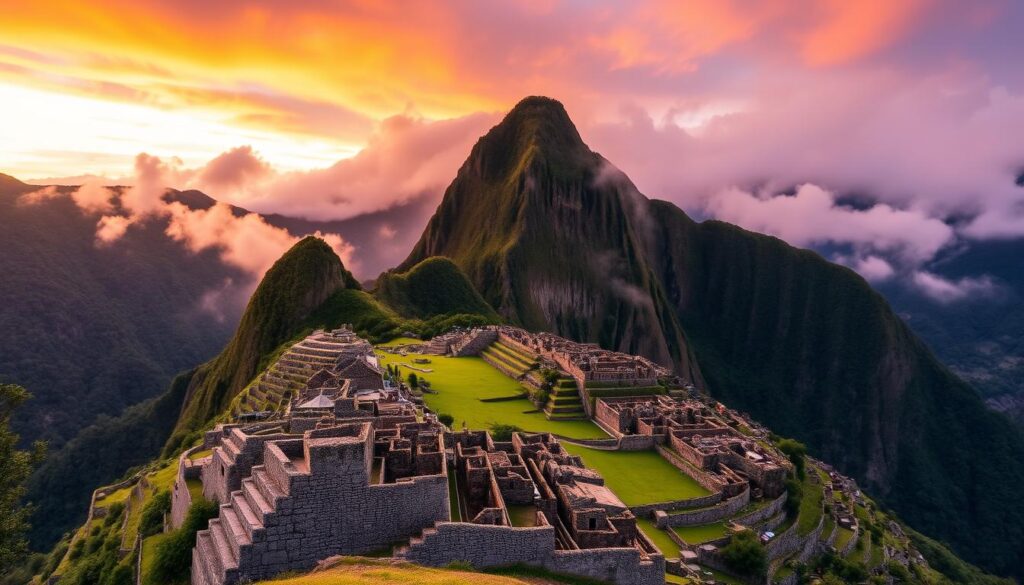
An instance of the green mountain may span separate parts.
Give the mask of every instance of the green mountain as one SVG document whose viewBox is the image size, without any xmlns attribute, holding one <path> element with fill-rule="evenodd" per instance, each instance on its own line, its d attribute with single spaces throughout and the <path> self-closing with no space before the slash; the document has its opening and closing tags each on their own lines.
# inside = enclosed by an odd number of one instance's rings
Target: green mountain
<svg viewBox="0 0 1024 585">
<path fill-rule="evenodd" d="M 397 270 L 405 270 L 434 255 L 452 258 L 502 317 L 531 329 L 549 331 L 648 356 L 664 364 L 673 364 L 682 375 L 699 380 L 700 375 L 685 335 L 663 289 L 641 254 L 647 246 L 642 217 L 643 197 L 629 198 L 615 179 L 606 176 L 611 166 L 584 145 L 563 107 L 552 99 L 535 97 L 525 99 L 475 145 L 410 256 Z"/>
<path fill-rule="evenodd" d="M 505 319 L 525 326 L 644 355 L 669 365 L 730 405 L 745 410 L 777 432 L 808 442 L 814 454 L 848 472 L 918 530 L 951 544 L 964 557 L 996 573 L 1024 576 L 1024 507 L 1019 504 L 1018 488 L 1024 481 L 1024 437 L 1006 418 L 988 410 L 973 390 L 944 367 L 860 276 L 811 252 L 718 221 L 695 222 L 673 204 L 644 198 L 626 177 L 584 144 L 561 103 L 535 96 L 522 101 L 476 144 L 401 271 L 433 256 L 449 256 Z"/>
<path fill-rule="evenodd" d="M 180 434 L 197 429 L 223 411 L 234 397 L 265 367 L 268 356 L 281 345 L 301 332 L 314 312 L 337 292 L 347 289 L 360 291 L 360 285 L 325 241 L 314 237 L 307 237 L 297 243 L 269 269 L 251 298 L 235 334 L 221 353 L 212 360 L 198 367 L 192 376 L 176 431 Z"/>
<path fill-rule="evenodd" d="M 438 315 L 472 313 L 495 319 L 499 318 L 458 266 L 448 258 L 431 256 L 404 272 L 388 272 L 381 275 L 376 284 L 375 296 L 404 316 L 423 319 Z"/>
</svg>

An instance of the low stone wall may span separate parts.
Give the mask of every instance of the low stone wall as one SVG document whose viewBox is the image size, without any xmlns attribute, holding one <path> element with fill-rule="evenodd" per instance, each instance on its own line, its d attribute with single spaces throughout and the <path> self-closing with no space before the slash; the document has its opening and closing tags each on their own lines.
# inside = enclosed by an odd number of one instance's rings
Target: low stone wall
<svg viewBox="0 0 1024 585">
<path fill-rule="evenodd" d="M 804 561 L 812 555 L 816 547 L 824 526 L 824 516 L 822 514 L 817 525 L 809 534 L 802 536 L 797 533 L 798 523 L 794 522 L 792 526 L 783 533 L 777 536 L 766 545 L 769 561 L 773 561 L 796 553 L 799 560 Z"/>
<path fill-rule="evenodd" d="M 607 549 L 561 550 L 554 551 L 543 563 L 544 567 L 555 572 L 583 576 L 620 585 L 663 585 L 665 581 L 665 561 L 661 555 L 652 555 L 645 560 L 638 549 L 609 548 Z"/>
<path fill-rule="evenodd" d="M 649 450 L 664 442 L 664 435 L 625 435 L 620 437 L 619 442 L 619 449 L 625 451 L 634 451 Z"/>
<path fill-rule="evenodd" d="M 688 526 L 711 523 L 731 517 L 749 504 L 750 495 L 749 488 L 739 495 L 727 500 L 722 501 L 717 505 L 700 509 L 665 514 L 660 511 L 655 513 L 655 519 L 659 528 L 671 527 Z"/>
<path fill-rule="evenodd" d="M 720 492 L 722 488 L 720 482 L 714 480 L 709 474 L 687 462 L 678 455 L 666 448 L 660 445 L 656 445 L 657 451 L 668 461 L 683 472 L 690 476 L 703 487 L 713 492 Z"/>
<path fill-rule="evenodd" d="M 555 550 L 555 528 L 549 525 L 533 527 L 515 527 L 446 522 L 439 522 L 434 529 L 425 530 L 421 540 L 410 545 L 401 556 L 406 560 L 426 566 L 444 566 L 454 562 L 467 562 L 476 568 L 504 566 L 521 564 L 540 567 L 556 572 L 592 578 L 622 585 L 662 585 L 664 581 L 664 558 L 660 555 L 652 555 L 645 559 L 637 549 L 618 548 L 574 550 Z"/>
<path fill-rule="evenodd" d="M 191 494 L 186 483 L 190 479 L 199 479 L 203 468 L 195 463 L 188 458 L 192 453 L 203 450 L 204 444 L 187 450 L 179 456 L 177 476 L 172 489 L 170 518 L 172 527 L 176 529 L 182 525 L 192 503 Z"/>
<path fill-rule="evenodd" d="M 518 564 L 532 564 L 548 555 L 555 548 L 555 528 L 550 526 L 522 528 L 466 523 L 441 522 L 435 525 L 436 532 L 424 534 L 422 542 L 409 546 L 405 558 L 414 563 L 430 566 L 443 566 L 457 561 L 467 562 L 478 568 Z"/>
<path fill-rule="evenodd" d="M 747 514 L 736 517 L 735 521 L 739 524 L 750 526 L 756 525 L 769 519 L 778 514 L 784 508 L 788 495 L 784 492 L 783 494 L 762 508 L 751 512 Z"/>
<path fill-rule="evenodd" d="M 711 506 L 721 501 L 722 493 L 718 492 L 711 495 L 694 498 L 656 503 L 631 507 L 630 510 L 638 517 L 652 517 L 657 511 L 678 510 Z"/>
</svg>

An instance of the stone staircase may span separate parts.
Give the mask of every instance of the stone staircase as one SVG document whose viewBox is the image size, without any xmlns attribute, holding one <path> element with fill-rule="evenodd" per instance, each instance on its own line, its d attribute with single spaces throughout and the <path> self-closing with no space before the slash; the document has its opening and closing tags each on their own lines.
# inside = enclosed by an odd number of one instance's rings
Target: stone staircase
<svg viewBox="0 0 1024 585">
<path fill-rule="evenodd" d="M 304 388 L 308 378 L 321 369 L 330 369 L 350 346 L 344 343 L 333 343 L 328 339 L 315 339 L 316 333 L 296 343 L 280 356 L 268 370 L 262 374 L 258 380 L 242 393 L 232 409 L 233 418 L 248 413 L 264 411 L 284 413 L 292 396 Z"/>
<path fill-rule="evenodd" d="M 427 527 L 417 536 L 411 537 L 407 545 L 396 547 L 393 551 L 392 556 L 397 559 L 406 560 L 415 557 L 418 550 L 424 547 L 429 546 L 432 539 L 437 538 L 438 531 L 436 527 Z"/>
<path fill-rule="evenodd" d="M 548 419 L 555 420 L 562 420 L 585 419 L 586 415 L 579 391 L 574 380 L 567 378 L 557 380 L 549 396 L 548 402 L 545 406 L 544 411 Z"/>
<path fill-rule="evenodd" d="M 451 348 L 451 354 L 457 357 L 474 356 L 478 355 L 496 341 L 498 336 L 496 331 L 487 329 L 474 329 L 466 338 Z"/>
<path fill-rule="evenodd" d="M 193 551 L 193 585 L 227 585 L 238 581 L 240 560 L 251 553 L 252 543 L 263 540 L 266 523 L 279 507 L 281 500 L 288 498 L 290 490 L 288 485 L 281 485 L 268 471 L 264 464 L 252 467 L 252 475 L 242 481 L 242 489 L 232 493 L 229 502 L 220 506 L 218 517 L 210 520 L 208 528 L 197 533 L 196 547 Z"/>
<path fill-rule="evenodd" d="M 480 357 L 486 362 L 500 371 L 513 378 L 518 379 L 524 378 L 528 373 L 537 368 L 538 364 L 537 356 L 528 354 L 505 344 L 500 341 L 495 341 L 480 353 Z"/>
</svg>

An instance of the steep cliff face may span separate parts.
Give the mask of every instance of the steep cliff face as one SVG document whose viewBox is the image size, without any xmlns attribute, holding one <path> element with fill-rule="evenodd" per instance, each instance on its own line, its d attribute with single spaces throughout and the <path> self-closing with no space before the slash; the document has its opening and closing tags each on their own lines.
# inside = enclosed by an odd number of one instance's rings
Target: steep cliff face
<svg viewBox="0 0 1024 585">
<path fill-rule="evenodd" d="M 644 202 L 630 183 L 583 143 L 562 105 L 551 99 L 534 97 L 523 100 L 507 117 L 476 144 L 414 250 L 398 270 L 406 270 L 430 256 L 447 256 L 456 262 L 492 306 L 506 319 L 533 330 L 548 330 L 577 339 L 598 342 L 604 346 L 647 355 L 700 383 L 700 376 L 679 322 L 642 254 L 642 234 L 637 231 L 634 208 Z"/>
<path fill-rule="evenodd" d="M 746 410 L 778 432 L 806 441 L 815 453 L 853 475 L 915 527 L 950 543 L 968 559 L 1003 574 L 1018 573 L 1024 564 L 1024 510 L 1015 491 L 1024 479 L 1024 437 L 1004 418 L 987 410 L 974 391 L 941 365 L 872 288 L 854 272 L 772 238 L 714 221 L 695 223 L 673 204 L 643 198 L 626 177 L 584 145 L 560 103 L 544 98 L 527 98 L 475 145 L 405 266 L 437 254 L 453 258 L 501 315 L 528 328 L 543 329 L 667 362 L 729 404 Z"/>
<path fill-rule="evenodd" d="M 231 401 L 265 365 L 261 363 L 275 349 L 301 332 L 310 316 L 337 292 L 347 289 L 360 289 L 359 284 L 345 268 L 339 258 L 324 241 L 314 237 L 307 237 L 297 243 L 269 269 L 249 302 L 238 328 L 228 345 L 217 357 L 198 368 L 193 375 L 176 430 L 178 434 L 197 428 L 224 410 Z"/>
</svg>

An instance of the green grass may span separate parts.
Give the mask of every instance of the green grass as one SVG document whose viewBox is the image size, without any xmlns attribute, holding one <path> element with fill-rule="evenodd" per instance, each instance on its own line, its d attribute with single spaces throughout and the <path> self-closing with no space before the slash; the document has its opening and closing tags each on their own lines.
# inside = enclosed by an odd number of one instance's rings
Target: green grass
<svg viewBox="0 0 1024 585">
<path fill-rule="evenodd" d="M 494 402 L 480 402 L 484 399 L 518 396 L 524 392 L 524 388 L 515 380 L 506 376 L 477 357 L 456 358 L 441 356 L 430 356 L 431 363 L 420 366 L 412 363 L 412 356 L 401 356 L 377 352 L 382 364 L 408 365 L 432 369 L 430 373 L 417 372 L 407 367 L 402 368 L 403 378 L 414 371 L 420 379 L 428 380 L 436 394 L 423 394 L 426 405 L 436 412 L 451 414 L 455 419 L 454 428 L 459 429 L 464 421 L 470 429 L 487 430 L 494 424 L 504 424 L 513 425 L 530 432 L 550 432 L 576 439 L 607 438 L 606 434 L 590 421 L 552 421 L 536 410 L 535 406 L 526 398 Z"/>
<path fill-rule="evenodd" d="M 96 500 L 96 506 L 104 508 L 119 502 L 125 502 L 130 497 L 132 488 L 134 486 L 129 486 L 117 490 L 103 497 Z"/>
<path fill-rule="evenodd" d="M 160 585 L 154 583 L 149 579 L 155 559 L 155 551 L 159 544 L 168 537 L 170 533 L 162 533 L 145 538 L 142 543 L 141 574 L 141 581 L 142 585 Z"/>
<path fill-rule="evenodd" d="M 836 538 L 833 545 L 837 550 L 841 551 L 853 537 L 855 531 L 839 526 Z"/>
<path fill-rule="evenodd" d="M 448 475 L 449 500 L 450 506 L 450 512 L 451 520 L 455 522 L 461 522 L 462 520 L 457 490 L 457 482 L 454 469 L 449 468 Z"/>
<path fill-rule="evenodd" d="M 812 532 L 816 527 L 822 515 L 822 503 L 824 495 L 822 482 L 815 483 L 811 481 L 811 477 L 815 470 L 810 468 L 803 483 L 803 488 L 804 494 L 800 504 L 797 533 L 802 536 Z"/>
<path fill-rule="evenodd" d="M 536 525 L 536 515 L 537 507 L 531 503 L 526 505 L 508 505 L 507 509 L 512 526 L 521 527 L 532 527 Z"/>
<path fill-rule="evenodd" d="M 412 584 L 435 585 L 526 585 L 526 582 L 513 577 L 456 570 L 428 568 L 406 563 L 401 563 L 382 559 L 378 560 L 364 557 L 348 557 L 339 562 L 335 567 L 323 571 L 259 582 L 280 585 L 403 585 Z"/>
<path fill-rule="evenodd" d="M 384 343 L 379 344 L 379 346 L 386 347 L 393 347 L 403 345 L 422 344 L 423 340 L 407 337 L 399 337 L 390 340 Z"/>
<path fill-rule="evenodd" d="M 679 470 L 654 451 L 605 451 L 563 443 L 564 447 L 571 453 L 581 456 L 586 466 L 599 472 L 604 476 L 606 485 L 614 491 L 626 504 L 630 506 L 686 499 L 709 495 L 710 493 L 693 479 Z"/>
<path fill-rule="evenodd" d="M 673 528 L 674 532 L 683 539 L 686 543 L 694 545 L 715 540 L 724 536 L 728 533 L 724 522 L 718 522 L 709 524 Z"/>
<path fill-rule="evenodd" d="M 647 518 L 637 518 L 637 527 L 654 543 L 666 558 L 678 558 L 680 555 L 680 547 L 671 538 L 666 531 L 658 528 L 653 521 Z"/>
</svg>

